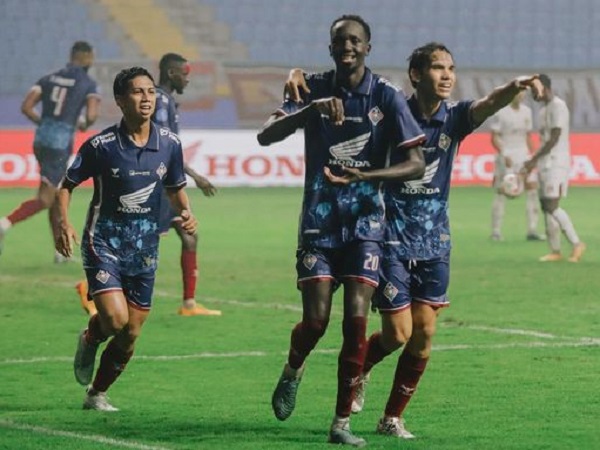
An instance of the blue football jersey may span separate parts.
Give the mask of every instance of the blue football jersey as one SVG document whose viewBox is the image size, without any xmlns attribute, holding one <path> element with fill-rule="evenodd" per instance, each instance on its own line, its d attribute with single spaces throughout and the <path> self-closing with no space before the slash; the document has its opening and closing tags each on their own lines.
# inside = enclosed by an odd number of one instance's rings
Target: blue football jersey
<svg viewBox="0 0 600 450">
<path fill-rule="evenodd" d="M 394 252 L 398 259 L 408 259 L 425 260 L 445 255 L 449 252 L 451 247 L 448 211 L 448 202 L 453 161 L 462 140 L 476 128 L 472 123 L 470 117 L 470 108 L 473 101 L 463 101 L 457 102 L 443 101 L 438 111 L 428 120 L 423 118 L 419 110 L 416 97 L 412 96 L 407 102 L 414 116 L 426 135 L 427 139 L 423 147 L 426 165 L 425 175 L 420 180 L 386 184 L 385 198 L 387 209 L 386 243 Z M 392 162 L 397 162 L 393 156 Z"/>
<path fill-rule="evenodd" d="M 85 68 L 69 64 L 61 70 L 41 78 L 32 88 L 41 91 L 41 121 L 36 131 L 34 146 L 63 150 L 70 150 L 74 133 L 79 115 L 86 104 L 88 96 L 99 96 L 97 84 L 88 74 Z"/>
<path fill-rule="evenodd" d="M 159 243 L 158 226 L 163 188 L 180 188 L 186 184 L 183 168 L 182 148 L 178 137 L 167 129 L 152 125 L 149 139 L 145 147 L 137 147 L 126 134 L 121 123 L 106 129 L 83 144 L 65 177 L 76 186 L 88 178 L 93 178 L 94 190 L 82 239 L 82 251 L 85 267 L 91 264 L 94 258 L 101 258 L 106 254 L 117 255 L 124 272 L 131 274 L 155 270 Z"/>
<path fill-rule="evenodd" d="M 353 183 L 347 186 L 334 186 L 326 181 L 323 170 L 326 166 L 339 175 L 340 166 L 359 168 L 365 170 L 381 168 L 389 164 L 390 153 L 403 154 L 405 150 L 424 141 L 424 135 L 409 110 L 402 90 L 394 86 L 390 82 L 367 69 L 362 82 L 352 91 L 336 86 L 334 71 L 307 75 L 306 80 L 312 93 L 304 95 L 303 104 L 297 104 L 287 98 L 279 112 L 291 114 L 314 100 L 335 96 L 343 100 L 345 119 L 343 125 L 335 125 L 326 117 L 316 113 L 308 119 L 304 129 L 306 170 L 299 236 L 299 245 L 306 247 L 338 248 L 354 240 L 382 241 L 384 236 L 385 208 L 381 183 L 361 182 Z"/>
<path fill-rule="evenodd" d="M 156 90 L 156 107 L 152 119 L 156 124 L 169 129 L 174 133 L 179 134 L 179 119 L 178 106 L 173 96 L 165 91 L 164 89 L 157 85 Z"/>
</svg>

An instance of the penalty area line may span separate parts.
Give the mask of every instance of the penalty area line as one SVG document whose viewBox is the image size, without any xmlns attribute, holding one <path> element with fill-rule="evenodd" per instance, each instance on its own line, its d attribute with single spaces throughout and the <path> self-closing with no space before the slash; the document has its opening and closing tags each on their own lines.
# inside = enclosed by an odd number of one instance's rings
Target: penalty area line
<svg viewBox="0 0 600 450">
<path fill-rule="evenodd" d="M 170 450 L 166 447 L 146 444 L 135 441 L 122 440 L 94 434 L 87 434 L 63 430 L 59 430 L 33 425 L 17 423 L 9 420 L 0 419 L 0 427 L 15 430 L 31 432 L 51 436 L 82 440 L 124 448 L 139 450 Z"/>
</svg>

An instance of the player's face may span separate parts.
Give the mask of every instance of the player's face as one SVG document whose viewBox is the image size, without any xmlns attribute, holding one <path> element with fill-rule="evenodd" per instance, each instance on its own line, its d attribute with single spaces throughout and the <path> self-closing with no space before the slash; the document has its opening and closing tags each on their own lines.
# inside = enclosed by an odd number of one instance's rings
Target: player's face
<svg viewBox="0 0 600 450">
<path fill-rule="evenodd" d="M 149 120 L 155 110 L 156 96 L 155 86 L 152 80 L 148 77 L 144 75 L 140 75 L 130 80 L 127 93 L 123 96 L 117 98 L 117 103 L 121 109 L 124 116 L 130 119 L 144 121 Z"/>
<path fill-rule="evenodd" d="M 369 53 L 371 47 L 369 43 L 363 27 L 360 23 L 352 20 L 345 20 L 337 23 L 331 31 L 330 53 L 336 65 L 337 71 L 351 72 L 364 66 L 365 62 L 365 58 Z"/>
<path fill-rule="evenodd" d="M 442 50 L 437 50 L 432 53 L 429 66 L 423 71 L 415 75 L 417 82 L 417 89 L 421 96 L 426 96 L 432 99 L 442 100 L 450 98 L 456 79 L 455 68 L 452 56 L 448 53 Z"/>
<path fill-rule="evenodd" d="M 188 63 L 182 63 L 176 65 L 170 69 L 169 73 L 173 89 L 179 94 L 181 95 L 186 87 L 189 83 L 190 67 Z"/>
</svg>

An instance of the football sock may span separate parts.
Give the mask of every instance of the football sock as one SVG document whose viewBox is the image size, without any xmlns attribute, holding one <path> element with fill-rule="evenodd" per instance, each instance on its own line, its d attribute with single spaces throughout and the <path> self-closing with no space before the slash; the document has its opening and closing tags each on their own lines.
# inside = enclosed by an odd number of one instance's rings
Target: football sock
<svg viewBox="0 0 600 450">
<path fill-rule="evenodd" d="M 394 382 L 388 400 L 385 410 L 385 415 L 389 417 L 401 417 L 402 414 L 416 389 L 420 379 L 426 367 L 429 358 L 419 358 L 410 354 L 405 348 L 398 360 L 394 378 Z"/>
<path fill-rule="evenodd" d="M 6 218 L 8 217 L 4 217 L 0 218 L 0 231 L 5 232 L 12 226 L 12 223 Z"/>
<path fill-rule="evenodd" d="M 566 237 L 571 244 L 574 245 L 578 244 L 580 241 L 579 237 L 576 232 L 574 227 L 568 214 L 565 210 L 561 208 L 556 208 L 552 214 L 553 218 L 557 221 Z"/>
<path fill-rule="evenodd" d="M 96 345 L 107 340 L 109 338 L 102 331 L 100 322 L 100 318 L 98 314 L 95 314 L 89 319 L 87 331 L 85 335 L 85 338 L 88 344 L 94 344 Z"/>
<path fill-rule="evenodd" d="M 526 210 L 528 226 L 528 234 L 537 234 L 537 229 L 539 217 L 539 207 L 538 194 L 536 190 L 527 190 L 526 193 Z"/>
<path fill-rule="evenodd" d="M 505 196 L 497 193 L 493 201 L 492 210 L 492 233 L 499 235 L 501 234 L 501 227 L 505 209 Z"/>
<path fill-rule="evenodd" d="M 44 209 L 44 205 L 42 201 L 36 198 L 25 201 L 7 216 L 8 221 L 13 225 L 26 219 L 34 215 L 40 211 Z"/>
<path fill-rule="evenodd" d="M 297 324 L 293 330 L 291 336 L 291 344 L 288 359 L 288 363 L 291 368 L 297 370 L 302 366 L 306 358 L 326 331 L 328 321 L 324 320 L 304 320 Z"/>
<path fill-rule="evenodd" d="M 93 382 L 92 386 L 95 391 L 104 392 L 112 385 L 124 370 L 128 362 L 133 355 L 133 351 L 126 352 L 117 346 L 113 338 L 108 344 L 101 357 L 100 364 Z"/>
<path fill-rule="evenodd" d="M 367 348 L 365 361 L 363 369 L 363 373 L 369 373 L 373 367 L 381 361 L 392 352 L 389 351 L 384 348 L 381 343 L 381 332 L 374 332 L 369 338 L 367 344 Z"/>
<path fill-rule="evenodd" d="M 366 329 L 367 319 L 364 317 L 353 317 L 343 319 L 343 345 L 338 360 L 338 386 L 336 408 L 336 415 L 339 417 L 349 417 L 351 413 L 351 407 L 357 386 L 357 381 L 362 372 L 367 349 L 366 340 Z"/>
<path fill-rule="evenodd" d="M 193 250 L 182 250 L 181 255 L 181 264 L 183 283 L 183 299 L 195 299 L 196 286 L 198 275 L 197 252 Z"/>
<path fill-rule="evenodd" d="M 559 253 L 560 251 L 560 226 L 558 222 L 554 218 L 551 214 L 545 212 L 546 231 L 548 243 L 552 252 Z"/>
</svg>

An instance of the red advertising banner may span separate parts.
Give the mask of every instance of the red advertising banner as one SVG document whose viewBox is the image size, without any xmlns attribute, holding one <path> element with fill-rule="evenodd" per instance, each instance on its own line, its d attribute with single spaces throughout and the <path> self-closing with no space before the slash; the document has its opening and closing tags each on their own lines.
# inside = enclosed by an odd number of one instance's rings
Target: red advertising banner
<svg viewBox="0 0 600 450">
<path fill-rule="evenodd" d="M 282 142 L 268 147 L 260 147 L 256 140 L 256 132 L 249 130 L 242 131 L 222 130 L 184 130 L 181 135 L 186 160 L 194 169 L 210 178 L 213 183 L 218 186 L 302 186 L 304 174 L 303 153 L 303 139 L 301 134 L 294 135 Z M 39 168 L 32 152 L 33 132 L 29 130 L 0 130 L 0 187 L 33 187 L 39 185 Z M 495 153 L 491 145 L 490 133 L 474 133 L 463 142 L 453 168 L 453 185 L 491 185 Z M 575 133 L 571 135 L 571 185 L 600 186 L 600 134 Z M 90 134 L 78 133 L 76 137 L 76 149 Z"/>
</svg>

